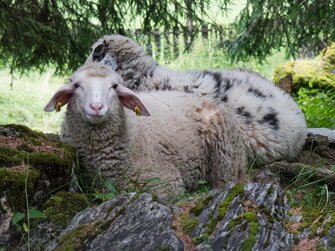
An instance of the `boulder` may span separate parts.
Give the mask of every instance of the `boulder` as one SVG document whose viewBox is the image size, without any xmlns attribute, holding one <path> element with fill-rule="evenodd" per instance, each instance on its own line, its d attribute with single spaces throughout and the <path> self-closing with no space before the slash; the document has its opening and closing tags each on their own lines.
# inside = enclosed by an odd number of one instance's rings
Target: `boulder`
<svg viewBox="0 0 335 251">
<path fill-rule="evenodd" d="M 321 52 L 316 58 L 312 59 L 301 59 L 294 61 L 289 61 L 279 65 L 275 69 L 273 79 L 274 83 L 282 88 L 289 93 L 294 93 L 301 87 L 312 87 L 322 88 L 335 87 L 335 43 L 330 46 L 321 51 Z"/>
<path fill-rule="evenodd" d="M 154 196 L 145 193 L 140 195 L 130 194 L 120 195 L 114 199 L 101 204 L 92 208 L 89 208 L 77 214 L 66 229 L 60 235 L 57 239 L 46 248 L 46 250 L 138 250 L 184 250 L 182 241 L 177 236 L 172 227 L 174 211 L 172 207 L 156 201 Z"/>
<path fill-rule="evenodd" d="M 22 222 L 28 217 L 27 210 L 31 212 L 29 218 L 38 217 L 36 211 L 31 211 L 36 208 L 42 208 L 49 196 L 61 188 L 68 190 L 71 182 L 71 174 L 74 167 L 76 155 L 75 150 L 72 146 L 60 143 L 59 140 L 48 139 L 45 135 L 40 132 L 34 131 L 22 125 L 4 125 L 0 127 L 0 231 L 0 247 L 8 247 L 17 245 L 20 241 Z M 17 222 L 19 224 L 14 226 Z"/>
</svg>

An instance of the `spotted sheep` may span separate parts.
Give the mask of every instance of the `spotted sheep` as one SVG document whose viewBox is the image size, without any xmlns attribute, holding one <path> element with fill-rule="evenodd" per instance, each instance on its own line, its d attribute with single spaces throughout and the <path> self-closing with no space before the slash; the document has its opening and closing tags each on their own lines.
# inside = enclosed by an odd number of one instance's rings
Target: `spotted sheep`
<svg viewBox="0 0 335 251">
<path fill-rule="evenodd" d="M 79 68 L 71 77 L 69 83 L 57 90 L 46 106 L 44 110 L 50 112 L 68 103 L 67 108 L 61 131 L 61 141 L 72 144 L 77 148 L 81 162 L 94 177 L 99 173 L 104 177 L 112 178 L 120 188 L 126 188 L 125 176 L 138 182 L 159 178 L 160 182 L 149 187 L 152 191 L 162 196 L 171 196 L 196 189 L 199 180 L 207 180 L 212 187 L 221 187 L 228 181 L 238 181 L 243 179 L 247 160 L 237 125 L 230 119 L 232 115 L 230 108 L 223 105 L 218 105 L 206 96 L 199 97 L 191 93 L 186 93 L 178 91 L 159 91 L 135 93 L 124 86 L 121 76 L 108 67 L 97 63 L 92 63 Z"/>
<path fill-rule="evenodd" d="M 231 110 L 230 119 L 238 128 L 238 132 L 250 161 L 263 164 L 279 160 L 292 160 L 299 154 L 304 144 L 307 133 L 306 123 L 302 112 L 292 98 L 272 83 L 256 73 L 242 69 L 236 70 L 174 71 L 160 65 L 150 56 L 134 41 L 129 38 L 119 35 L 108 35 L 98 40 L 92 47 L 92 51 L 85 63 L 98 62 L 112 66 L 122 77 L 126 86 L 131 89 L 138 92 L 146 92 L 154 90 L 177 91 L 188 93 L 201 97 L 206 97 L 216 104 Z"/>
</svg>

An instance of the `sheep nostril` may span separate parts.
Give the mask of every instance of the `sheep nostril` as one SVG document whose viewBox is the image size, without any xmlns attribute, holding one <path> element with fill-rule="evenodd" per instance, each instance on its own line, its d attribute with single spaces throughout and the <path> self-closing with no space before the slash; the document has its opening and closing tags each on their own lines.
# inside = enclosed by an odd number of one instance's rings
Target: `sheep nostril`
<svg viewBox="0 0 335 251">
<path fill-rule="evenodd" d="M 90 108 L 95 111 L 98 112 L 103 108 L 103 104 L 99 103 L 92 103 L 91 105 L 90 103 Z"/>
</svg>

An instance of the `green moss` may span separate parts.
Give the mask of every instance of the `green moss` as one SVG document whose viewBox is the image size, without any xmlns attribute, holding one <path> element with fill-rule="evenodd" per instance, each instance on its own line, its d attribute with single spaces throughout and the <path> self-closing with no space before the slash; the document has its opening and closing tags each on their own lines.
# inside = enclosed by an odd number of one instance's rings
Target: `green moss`
<svg viewBox="0 0 335 251">
<path fill-rule="evenodd" d="M 114 208 L 112 206 L 108 208 L 107 211 L 109 213 L 111 213 L 112 212 Z"/>
<path fill-rule="evenodd" d="M 40 176 L 39 171 L 34 168 L 27 166 L 22 165 L 17 167 L 9 168 L 4 167 L 0 168 L 0 190 L 8 192 L 10 196 L 15 209 L 17 210 L 21 210 L 25 207 L 26 195 L 25 190 L 25 186 L 27 186 L 27 193 L 28 195 L 32 194 L 35 187 Z"/>
<path fill-rule="evenodd" d="M 171 247 L 165 246 L 156 246 L 155 245 L 154 250 L 163 251 L 170 251 L 173 249 Z"/>
<path fill-rule="evenodd" d="M 71 171 L 75 160 L 75 151 L 72 146 L 64 145 L 63 150 L 64 153 L 63 156 L 58 153 L 44 152 L 28 152 L 24 149 L 19 150 L 7 147 L 0 147 L 0 166 L 7 167 L 15 166 L 19 165 L 23 163 L 27 165 L 31 166 L 41 171 L 41 177 L 47 177 L 47 179 L 53 181 L 51 189 L 62 185 L 70 180 Z"/>
<path fill-rule="evenodd" d="M 244 185 L 242 184 L 236 184 L 232 189 L 225 199 L 219 204 L 218 211 L 218 216 L 219 220 L 223 219 L 223 218 L 226 214 L 228 210 L 229 206 L 235 197 L 240 196 L 238 195 L 243 195 L 244 191 Z"/>
<path fill-rule="evenodd" d="M 45 203 L 44 208 L 45 208 L 44 213 L 51 221 L 60 226 L 63 227 L 67 226 L 71 220 L 77 212 L 81 211 L 87 207 L 86 199 L 84 195 L 67 192 L 59 192 L 53 196 Z"/>
<path fill-rule="evenodd" d="M 297 231 L 302 232 L 305 228 L 309 228 L 310 229 L 310 233 L 309 235 L 311 238 L 315 236 L 322 237 L 326 236 L 329 232 L 330 228 L 335 225 L 335 212 L 332 210 L 320 211 L 320 209 L 315 208 L 303 207 L 302 210 L 302 217 L 303 215 L 302 223 Z M 326 218 L 327 214 L 330 214 L 331 216 L 327 223 L 323 225 L 323 229 L 321 227 L 324 222 Z M 335 243 L 335 238 L 334 240 L 334 245 Z M 321 232 L 319 231 L 322 230 Z"/>
<path fill-rule="evenodd" d="M 274 71 L 273 78 L 274 83 L 276 83 L 276 84 L 280 82 L 280 80 L 287 76 L 289 74 L 293 74 L 294 72 L 293 68 L 294 66 L 294 62 L 290 61 L 288 62 L 286 62 L 277 66 Z"/>
<path fill-rule="evenodd" d="M 214 198 L 211 196 L 207 196 L 207 197 L 200 199 L 194 208 L 192 208 L 190 212 L 194 214 L 195 216 L 199 216 L 202 211 L 203 211 L 204 207 L 208 205 L 208 203 Z"/>
<path fill-rule="evenodd" d="M 324 236 L 328 234 L 332 226 L 333 227 L 335 224 L 335 213 L 332 209 L 332 211 L 327 212 L 331 214 L 331 217 L 329 221 L 324 225 L 323 232 L 322 231 L 321 236 Z M 335 235 L 334 237 L 334 244 L 335 242 Z"/>
<path fill-rule="evenodd" d="M 41 138 L 45 139 L 45 137 L 43 133 L 38 131 L 35 131 L 27 127 L 27 126 L 15 124 L 7 124 L 2 126 L 6 128 L 11 128 L 15 129 L 15 131 L 19 133 L 21 137 L 28 138 Z"/>
<path fill-rule="evenodd" d="M 4 147 L 0 147 L 0 166 L 13 166 L 18 165 L 22 163 L 25 163 L 38 168 L 41 169 L 48 167 L 53 168 L 57 167 L 60 168 L 68 167 L 72 167 L 73 162 L 75 157 L 75 153 L 72 147 L 70 148 L 64 149 L 64 157 L 60 156 L 56 153 L 38 152 L 32 152 L 20 151 L 12 148 Z"/>
<path fill-rule="evenodd" d="M 242 217 L 248 221 L 249 223 L 249 237 L 243 242 L 242 246 L 242 250 L 248 251 L 246 250 L 251 250 L 253 246 L 254 246 L 256 242 L 256 238 L 259 231 L 259 226 L 256 213 L 254 212 L 247 212 L 243 214 L 242 214 L 241 218 Z"/>
<path fill-rule="evenodd" d="M 199 222 L 199 221 L 198 217 L 191 217 L 190 219 L 189 215 L 183 215 L 181 218 L 181 224 L 183 231 L 189 235 L 193 234 L 192 233 L 196 228 Z"/>
<path fill-rule="evenodd" d="M 116 211 L 115 218 L 119 216 L 125 212 L 126 208 L 125 207 L 122 207 L 122 209 L 121 207 L 117 213 Z"/>
<path fill-rule="evenodd" d="M 272 185 L 268 188 L 267 193 L 267 195 L 271 195 L 273 191 L 273 185 L 271 184 Z"/>
<path fill-rule="evenodd" d="M 256 222 L 249 222 L 249 236 L 242 244 L 242 249 L 243 251 L 247 251 L 252 250 L 252 249 L 256 242 L 256 238 L 259 231 L 259 224 Z"/>
<path fill-rule="evenodd" d="M 218 205 L 217 213 L 216 217 L 214 213 L 214 212 L 211 214 L 209 222 L 206 227 L 205 235 L 210 236 L 214 231 L 218 223 L 223 219 L 227 212 L 230 205 L 234 198 L 240 195 L 243 195 L 244 191 L 244 185 L 242 184 L 236 184 L 231 190 L 225 199 Z"/>
<path fill-rule="evenodd" d="M 257 218 L 257 216 L 255 212 L 248 212 L 241 214 L 236 218 L 232 220 L 231 221 L 228 226 L 228 231 L 230 231 L 238 225 L 242 223 L 245 219 L 248 225 L 249 235 L 249 237 L 242 243 L 242 247 L 241 247 L 243 251 L 247 251 L 252 250 L 252 249 L 255 244 L 257 239 L 256 238 L 259 231 L 259 224 Z"/>
<path fill-rule="evenodd" d="M 34 150 L 32 147 L 25 143 L 24 143 L 20 145 L 16 148 L 16 149 L 20 151 L 31 152 L 35 151 Z"/>
<path fill-rule="evenodd" d="M 316 250 L 319 251 L 330 251 L 328 248 L 320 246 L 320 244 L 318 245 Z"/>
<path fill-rule="evenodd" d="M 27 186 L 28 190 L 31 190 L 34 186 L 36 181 L 39 177 L 39 173 L 36 169 L 26 166 L 22 166 L 22 169 L 14 168 L 0 168 L 0 188 L 5 189 L 5 188 L 14 186 L 15 187 L 24 187 L 26 178 L 27 178 Z"/>
<path fill-rule="evenodd" d="M 83 250 L 85 246 L 85 241 L 94 237 L 101 233 L 110 226 L 111 222 L 112 221 L 108 221 L 102 222 L 103 221 L 99 221 L 91 224 L 83 224 L 74 229 L 60 238 L 58 245 L 58 247 L 54 250 L 57 251 L 64 251 L 79 250 Z"/>
<path fill-rule="evenodd" d="M 209 235 L 213 233 L 216 227 L 216 226 L 220 220 L 218 217 L 216 218 L 213 217 L 213 215 L 211 215 L 210 220 L 206 227 L 207 227 L 206 232 L 205 231 L 206 235 Z"/>
<path fill-rule="evenodd" d="M 243 214 L 242 215 L 243 218 L 248 220 L 250 222 L 257 222 L 257 216 L 255 212 L 247 212 Z"/>
<path fill-rule="evenodd" d="M 0 166 L 13 166 L 21 164 L 23 162 L 28 162 L 23 160 L 27 159 L 28 154 L 27 153 L 23 153 L 17 150 L 11 148 L 5 147 L 0 147 Z"/>
<path fill-rule="evenodd" d="M 203 234 L 199 237 L 197 238 L 193 238 L 192 241 L 195 245 L 197 245 L 208 240 L 209 238 L 208 234 L 205 233 Z"/>
<path fill-rule="evenodd" d="M 335 76 L 332 72 L 335 67 L 335 44 L 332 44 L 331 46 L 325 49 L 314 59 L 307 59 L 303 60 L 291 61 L 278 65 L 275 70 L 273 79 L 274 83 L 279 84 L 281 81 L 283 79 L 290 74 L 292 75 L 293 83 L 293 90 L 296 90 L 300 87 L 309 87 L 313 86 L 320 87 L 326 86 L 327 87 L 335 87 Z"/>
<path fill-rule="evenodd" d="M 31 165 L 36 167 L 40 169 L 47 168 L 57 168 L 68 167 L 72 167 L 73 161 L 73 159 L 64 157 L 64 158 L 54 153 L 34 152 L 36 153 L 31 153 L 29 156 L 29 160 L 28 160 Z"/>
<path fill-rule="evenodd" d="M 157 194 L 152 194 L 152 201 L 158 201 L 158 197 Z"/>
</svg>

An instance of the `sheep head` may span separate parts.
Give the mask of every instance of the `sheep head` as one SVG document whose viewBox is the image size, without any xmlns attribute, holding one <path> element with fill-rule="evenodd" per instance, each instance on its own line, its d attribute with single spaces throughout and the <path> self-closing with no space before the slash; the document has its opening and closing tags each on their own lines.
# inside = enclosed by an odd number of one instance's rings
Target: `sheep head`
<svg viewBox="0 0 335 251">
<path fill-rule="evenodd" d="M 91 64 L 83 67 L 76 71 L 70 79 L 69 83 L 57 90 L 44 109 L 45 111 L 50 112 L 61 109 L 59 108 L 68 103 L 71 99 L 75 99 L 79 111 L 84 119 L 92 123 L 99 123 L 107 120 L 109 112 L 120 104 L 129 109 L 133 110 L 137 115 L 146 116 L 150 116 L 150 114 L 139 98 L 138 98 L 134 92 L 122 85 L 123 79 L 108 67 L 98 64 Z"/>
<path fill-rule="evenodd" d="M 85 63 L 86 64 L 88 64 L 92 62 L 96 62 L 102 64 L 102 65 L 106 65 L 110 67 L 115 71 L 117 68 L 117 58 L 115 54 L 109 49 L 109 45 L 105 39 L 100 39 L 95 43 L 93 44 L 91 53 L 87 59 Z"/>
</svg>

